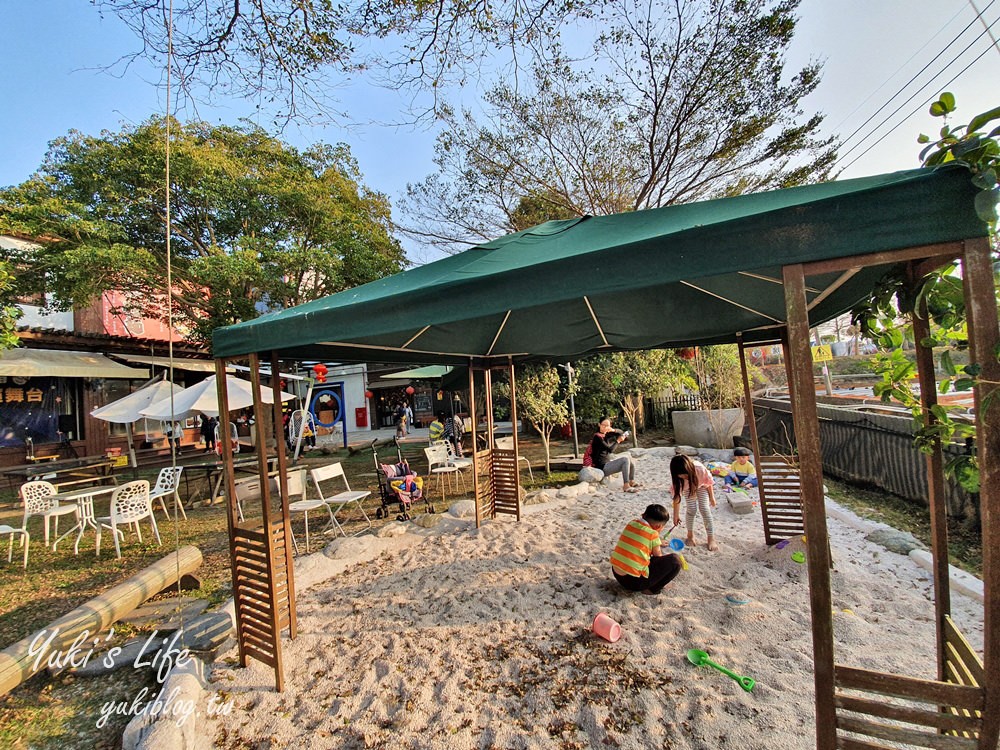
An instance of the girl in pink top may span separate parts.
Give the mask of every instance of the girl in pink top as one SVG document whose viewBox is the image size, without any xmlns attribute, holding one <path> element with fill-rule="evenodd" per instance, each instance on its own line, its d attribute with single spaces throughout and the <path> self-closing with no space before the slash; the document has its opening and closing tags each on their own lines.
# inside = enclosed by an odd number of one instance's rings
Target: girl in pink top
<svg viewBox="0 0 1000 750">
<path fill-rule="evenodd" d="M 711 474 L 705 466 L 685 455 L 677 455 L 671 459 L 670 468 L 672 483 L 673 505 L 673 520 L 675 525 L 680 523 L 680 505 L 682 497 L 686 502 L 685 516 L 687 532 L 685 543 L 690 546 L 695 546 L 694 527 L 696 514 L 700 512 L 706 529 L 708 550 L 714 551 L 718 549 L 714 536 L 714 528 L 712 510 L 716 505 L 714 493 L 714 484 Z"/>
</svg>

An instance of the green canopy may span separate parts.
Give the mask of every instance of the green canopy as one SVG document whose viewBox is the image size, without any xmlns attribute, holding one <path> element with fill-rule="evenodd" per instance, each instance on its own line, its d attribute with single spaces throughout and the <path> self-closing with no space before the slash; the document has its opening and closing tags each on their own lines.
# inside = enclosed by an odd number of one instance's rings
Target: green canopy
<svg viewBox="0 0 1000 750">
<path fill-rule="evenodd" d="M 289 358 L 440 364 L 504 362 L 508 359 L 571 359 L 597 351 L 628 350 L 732 342 L 740 332 L 748 342 L 772 339 L 786 320 L 781 266 L 986 236 L 987 228 L 974 211 L 975 190 L 964 167 L 949 167 L 908 171 L 615 215 L 554 221 L 474 247 L 457 255 L 315 301 L 215 331 L 212 347 L 217 358 L 274 350 Z M 835 318 L 869 293 L 887 266 L 864 267 L 848 278 L 839 273 L 808 277 L 811 324 Z"/>
</svg>

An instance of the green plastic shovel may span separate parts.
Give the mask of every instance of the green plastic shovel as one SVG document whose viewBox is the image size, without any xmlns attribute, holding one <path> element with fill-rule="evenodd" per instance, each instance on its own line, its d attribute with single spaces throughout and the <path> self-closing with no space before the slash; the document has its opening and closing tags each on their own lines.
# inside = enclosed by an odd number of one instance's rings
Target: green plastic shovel
<svg viewBox="0 0 1000 750">
<path fill-rule="evenodd" d="M 748 676 L 741 676 L 723 667 L 710 659 L 708 653 L 704 651 L 696 649 L 692 649 L 687 652 L 687 657 L 690 662 L 697 666 L 709 666 L 719 671 L 735 680 L 745 691 L 751 692 L 755 684 L 755 680 Z"/>
</svg>

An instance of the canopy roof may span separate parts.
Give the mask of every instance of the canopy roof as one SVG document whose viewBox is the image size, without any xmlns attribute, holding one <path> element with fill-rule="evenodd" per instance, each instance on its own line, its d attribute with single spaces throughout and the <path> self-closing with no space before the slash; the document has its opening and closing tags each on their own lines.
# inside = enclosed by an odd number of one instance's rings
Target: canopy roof
<svg viewBox="0 0 1000 750">
<path fill-rule="evenodd" d="M 100 378 L 119 379 L 145 379 L 149 376 L 147 370 L 127 367 L 111 360 L 100 354 L 72 351 L 17 348 L 0 352 L 0 376 L 27 377 Z"/>
<path fill-rule="evenodd" d="M 337 294 L 215 331 L 212 354 L 223 358 L 276 349 L 282 357 L 441 364 L 578 357 L 589 353 L 732 342 L 740 332 L 746 341 L 771 340 L 786 321 L 781 266 L 985 236 L 987 229 L 973 209 L 975 190 L 964 167 L 916 170 L 622 214 L 549 222 L 414 269 Z M 812 326 L 840 315 L 869 293 L 888 266 L 869 266 L 847 276 L 838 273 L 809 277 L 810 321 Z"/>
</svg>

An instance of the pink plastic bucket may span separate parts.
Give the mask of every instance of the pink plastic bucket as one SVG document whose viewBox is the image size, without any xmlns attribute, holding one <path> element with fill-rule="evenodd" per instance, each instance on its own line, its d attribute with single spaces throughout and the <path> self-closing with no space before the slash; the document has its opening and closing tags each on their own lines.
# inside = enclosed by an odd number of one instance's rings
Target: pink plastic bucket
<svg viewBox="0 0 1000 750">
<path fill-rule="evenodd" d="M 592 627 L 593 632 L 597 635 L 612 643 L 620 639 L 621 635 L 621 627 L 619 624 L 604 613 L 599 613 L 595 618 Z"/>
</svg>

